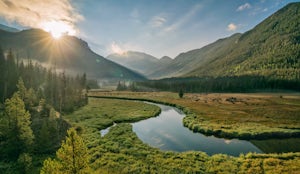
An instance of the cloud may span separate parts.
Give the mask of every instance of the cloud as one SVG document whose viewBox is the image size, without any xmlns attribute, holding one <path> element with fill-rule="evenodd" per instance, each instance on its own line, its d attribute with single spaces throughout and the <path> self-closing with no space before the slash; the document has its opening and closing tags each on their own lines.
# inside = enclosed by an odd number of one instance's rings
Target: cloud
<svg viewBox="0 0 300 174">
<path fill-rule="evenodd" d="M 35 28 L 42 28 L 45 23 L 53 22 L 62 23 L 69 26 L 72 30 L 77 31 L 76 24 L 78 21 L 83 20 L 83 16 L 80 15 L 72 5 L 70 0 L 12 0 L 0 0 L 0 16 L 4 18 L 9 22 L 16 22 L 23 26 Z"/>
<path fill-rule="evenodd" d="M 127 42 L 125 43 L 113 41 L 112 42 L 111 44 L 107 46 L 106 50 L 106 54 L 110 54 L 114 53 L 122 55 L 125 55 L 128 51 L 133 50 L 137 51 L 142 50 L 140 46 L 141 46 L 140 44 L 136 44 L 132 42 Z"/>
<path fill-rule="evenodd" d="M 127 51 L 125 51 L 125 50 L 120 47 L 117 43 L 113 42 L 111 45 L 111 49 L 110 47 L 112 53 L 122 54 Z"/>
<path fill-rule="evenodd" d="M 163 25 L 166 21 L 166 19 L 164 17 L 156 16 L 152 18 L 150 22 L 151 26 L 154 27 L 154 28 L 163 26 Z"/>
<path fill-rule="evenodd" d="M 192 8 L 190 11 L 183 16 L 176 22 L 166 28 L 165 31 L 169 32 L 170 31 L 176 30 L 178 28 L 183 25 L 190 20 L 190 18 L 194 16 L 198 11 L 199 10 L 201 9 L 202 5 L 198 4 L 193 7 Z"/>
<path fill-rule="evenodd" d="M 235 31 L 237 29 L 237 25 L 233 23 L 231 23 L 227 26 L 227 30 L 230 31 Z"/>
<path fill-rule="evenodd" d="M 248 3 L 246 3 L 242 5 L 237 8 L 236 11 L 242 11 L 246 9 L 250 9 L 251 7 L 252 6 Z"/>
</svg>

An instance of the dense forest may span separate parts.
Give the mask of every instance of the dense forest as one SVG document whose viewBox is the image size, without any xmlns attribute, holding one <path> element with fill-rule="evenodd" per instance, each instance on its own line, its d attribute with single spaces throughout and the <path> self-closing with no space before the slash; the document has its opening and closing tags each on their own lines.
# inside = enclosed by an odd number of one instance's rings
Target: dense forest
<svg viewBox="0 0 300 174">
<path fill-rule="evenodd" d="M 221 49 L 217 47 L 208 54 L 205 55 L 206 59 L 210 59 L 206 63 L 198 65 L 198 67 L 191 69 L 189 73 L 188 73 L 183 76 L 195 76 L 199 77 L 208 76 L 216 77 L 225 76 L 241 76 L 246 75 L 270 77 L 274 79 L 289 80 L 300 80 L 300 70 L 299 72 L 300 64 L 300 32 L 299 28 L 300 22 L 300 3 L 290 3 L 290 4 L 281 9 L 263 21 L 252 29 L 239 36 L 234 42 L 228 42 L 229 44 L 223 46 L 222 48 L 228 51 L 220 54 L 214 58 L 214 55 Z"/>
<path fill-rule="evenodd" d="M 61 114 L 71 112 L 75 109 L 87 104 L 86 83 L 87 85 L 86 73 L 80 76 L 72 77 L 68 76 L 63 72 L 58 73 L 53 69 L 47 69 L 36 63 L 34 64 L 31 60 L 21 61 L 15 58 L 12 49 L 6 54 L 0 49 L 0 142 L 0 171 L 7 173 L 26 173 L 32 165 L 36 165 L 41 166 L 41 163 L 45 157 L 52 156 L 61 145 L 61 141 L 65 138 L 67 131 L 70 127 L 69 123 L 61 118 Z"/>
<path fill-rule="evenodd" d="M 300 80 L 292 80 L 284 79 L 286 80 L 277 79 L 273 79 L 262 76 L 256 76 L 247 75 L 243 76 L 223 77 L 218 77 L 214 78 L 212 77 L 198 78 L 194 77 L 184 78 L 173 78 L 157 80 L 151 80 L 139 82 L 135 83 L 142 89 L 148 88 L 158 90 L 178 92 L 181 89 L 187 92 L 253 92 L 265 90 L 271 90 L 269 91 L 278 90 L 287 90 L 300 91 Z"/>
</svg>

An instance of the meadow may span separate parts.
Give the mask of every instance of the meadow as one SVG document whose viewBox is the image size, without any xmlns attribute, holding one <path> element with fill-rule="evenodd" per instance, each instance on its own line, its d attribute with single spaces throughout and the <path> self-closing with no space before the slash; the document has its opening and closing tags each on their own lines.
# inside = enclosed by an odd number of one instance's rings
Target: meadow
<svg viewBox="0 0 300 174">
<path fill-rule="evenodd" d="M 90 156 L 90 163 L 92 170 L 96 173 L 242 173 L 296 173 L 300 171 L 300 153 L 266 154 L 242 154 L 238 157 L 234 157 L 222 154 L 210 156 L 202 152 L 185 152 L 181 153 L 173 152 L 163 152 L 158 149 L 149 146 L 141 141 L 132 130 L 131 124 L 122 122 L 129 122 L 157 115 L 160 111 L 158 107 L 141 102 L 125 100 L 96 98 L 89 98 L 89 104 L 83 107 L 77 111 L 68 115 L 62 117 L 75 127 L 84 139 L 88 147 L 88 151 Z M 113 124 L 114 121 L 119 123 L 110 129 L 109 133 L 102 138 L 99 131 Z M 171 96 L 174 94 L 168 94 Z"/>
<path fill-rule="evenodd" d="M 119 98 L 127 98 L 151 101 L 167 104 L 177 107 L 183 110 L 187 115 L 183 120 L 183 125 L 196 132 L 200 132 L 209 135 L 214 135 L 220 137 L 247 139 L 262 139 L 277 138 L 300 137 L 300 97 L 299 93 L 284 93 L 282 94 L 266 93 L 240 94 L 236 93 L 211 93 L 195 94 L 193 93 L 185 94 L 183 98 L 179 98 L 177 93 L 165 92 L 98 92 L 94 91 L 89 93 L 90 96 L 95 96 Z"/>
</svg>

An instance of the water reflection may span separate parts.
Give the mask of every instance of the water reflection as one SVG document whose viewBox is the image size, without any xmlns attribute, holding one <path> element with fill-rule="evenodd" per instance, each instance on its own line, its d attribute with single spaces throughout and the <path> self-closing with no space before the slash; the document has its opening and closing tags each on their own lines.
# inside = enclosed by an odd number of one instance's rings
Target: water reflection
<svg viewBox="0 0 300 174">
<path fill-rule="evenodd" d="M 194 133 L 182 125 L 182 119 L 185 115 L 183 113 L 172 107 L 167 106 L 158 104 L 154 104 L 159 106 L 162 110 L 161 114 L 158 117 L 152 118 L 131 124 L 133 125 L 133 130 L 142 141 L 148 144 L 153 147 L 156 147 L 162 150 L 167 151 L 171 150 L 172 151 L 182 152 L 185 151 L 203 151 L 210 155 L 214 154 L 221 153 L 237 156 L 241 153 L 245 153 L 252 152 L 261 153 L 262 151 L 258 148 L 248 141 L 235 139 L 229 140 L 221 138 L 217 138 L 213 136 L 206 136 L 202 134 L 198 133 Z"/>
<path fill-rule="evenodd" d="M 248 141 L 244 140 L 217 138 L 213 136 L 206 136 L 200 133 L 195 133 L 182 125 L 182 120 L 185 115 L 181 110 L 169 106 L 146 102 L 147 103 L 156 105 L 161 108 L 161 114 L 157 117 L 151 118 L 134 123 L 132 123 L 133 127 L 133 130 L 142 141 L 150 145 L 150 146 L 158 148 L 164 151 L 175 151 L 179 152 L 190 151 L 203 151 L 210 155 L 221 153 L 234 156 L 238 156 L 242 153 L 245 154 L 249 152 L 264 153 L 272 153 L 295 152 L 300 152 L 300 138 L 279 139 L 259 140 L 254 140 Z M 112 126 L 100 131 L 102 137 L 107 134 Z M 117 125 L 114 122 L 113 126 Z"/>
<path fill-rule="evenodd" d="M 100 131 L 101 137 L 105 136 L 109 131 L 111 127 L 117 126 L 116 125 L 116 123 L 113 123 L 113 125 L 105 129 L 101 130 Z"/>
</svg>

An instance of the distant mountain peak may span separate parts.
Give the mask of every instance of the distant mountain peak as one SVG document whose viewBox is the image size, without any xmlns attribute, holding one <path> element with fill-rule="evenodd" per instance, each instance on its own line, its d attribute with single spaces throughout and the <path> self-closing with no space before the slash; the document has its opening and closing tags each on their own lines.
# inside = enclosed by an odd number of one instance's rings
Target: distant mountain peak
<svg viewBox="0 0 300 174">
<path fill-rule="evenodd" d="M 250 30 L 242 34 L 240 33 L 236 33 L 227 38 L 223 38 L 201 48 L 181 53 L 167 66 L 154 72 L 155 73 L 149 75 L 154 78 L 177 77 L 214 77 L 229 76 L 252 75 L 257 75 L 267 77 L 283 79 L 300 79 L 300 32 L 299 28 L 300 24 L 300 2 L 295 3 L 290 3 L 267 18 Z"/>
<path fill-rule="evenodd" d="M 167 56 L 163 56 L 160 60 L 160 62 L 165 63 L 163 64 L 168 64 L 172 62 L 173 60 L 173 59 Z"/>
<path fill-rule="evenodd" d="M 173 59 L 168 56 L 164 56 L 159 59 L 161 60 L 171 60 Z"/>
<path fill-rule="evenodd" d="M 168 57 L 162 58 L 164 59 L 159 59 L 149 54 L 141 52 L 135 51 L 127 51 L 126 54 L 121 54 L 123 55 L 117 54 L 112 54 L 107 56 L 106 58 L 126 67 L 127 67 L 144 75 L 149 77 L 148 75 L 155 72 L 157 69 L 161 68 L 166 65 L 172 61 L 172 59 Z"/>
<path fill-rule="evenodd" d="M 224 76 L 230 76 L 253 75 L 262 76 L 277 79 L 299 79 L 300 66 L 299 61 L 300 63 L 300 32 L 299 28 L 300 24 L 300 2 L 294 2 L 296 3 L 291 3 L 282 8 L 267 18 L 250 30 L 240 35 L 240 37 L 235 38 L 235 42 L 231 42 L 231 43 L 218 48 L 216 47 L 210 54 L 206 55 L 209 61 L 192 67 L 191 71 L 182 76 L 196 76 L 200 77 L 205 76 L 211 76 L 215 77 Z M 215 58 L 211 58 L 216 55 L 216 51 L 221 49 L 225 49 L 224 53 Z"/>
</svg>

